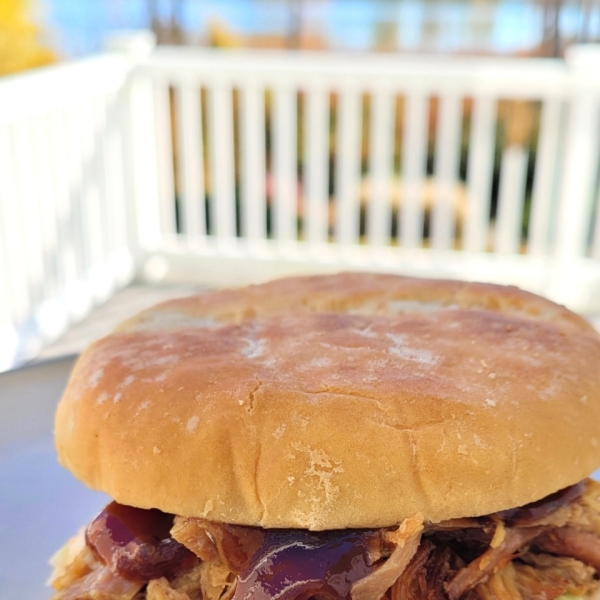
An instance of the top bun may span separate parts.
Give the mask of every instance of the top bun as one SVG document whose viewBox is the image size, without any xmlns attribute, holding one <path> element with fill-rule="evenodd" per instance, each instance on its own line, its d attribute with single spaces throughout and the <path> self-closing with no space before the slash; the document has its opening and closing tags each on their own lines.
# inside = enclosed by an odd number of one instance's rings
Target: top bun
<svg viewBox="0 0 600 600">
<path fill-rule="evenodd" d="M 123 504 L 231 523 L 316 530 L 393 525 L 420 511 L 428 521 L 486 514 L 528 503 L 581 480 L 600 465 L 600 338 L 586 321 L 552 302 L 514 288 L 368 274 L 345 274 L 284 280 L 164 303 L 124 323 L 119 331 L 93 344 L 79 359 L 56 415 L 56 441 L 61 462 L 91 488 L 102 490 Z"/>
</svg>

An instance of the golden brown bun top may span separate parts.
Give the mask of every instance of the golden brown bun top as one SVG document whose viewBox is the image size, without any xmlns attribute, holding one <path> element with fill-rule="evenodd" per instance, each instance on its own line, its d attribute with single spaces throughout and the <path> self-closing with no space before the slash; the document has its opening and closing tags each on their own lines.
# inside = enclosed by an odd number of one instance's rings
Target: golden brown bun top
<svg viewBox="0 0 600 600">
<path fill-rule="evenodd" d="M 583 319 L 548 301 L 512 288 L 374 275 L 346 274 L 286 280 L 165 303 L 130 321 L 120 331 L 95 343 L 79 359 L 56 416 L 56 441 L 61 462 L 90 487 L 104 491 L 122 503 L 222 521 L 272 527 L 323 529 L 388 526 L 420 511 L 430 521 L 484 514 L 524 504 L 581 480 L 600 465 L 600 338 Z"/>
<path fill-rule="evenodd" d="M 142 312 L 126 321 L 119 327 L 120 331 L 173 329 L 195 327 L 215 327 L 228 323 L 239 323 L 250 319 L 294 312 L 344 313 L 393 317 L 405 313 L 437 311 L 444 308 L 457 309 L 481 309 L 527 318 L 552 322 L 560 326 L 594 330 L 585 320 L 563 307 L 546 299 L 514 287 L 448 280 L 421 279 L 388 274 L 364 273 L 341 273 L 336 275 L 283 278 L 259 285 L 230 289 L 167 301 Z"/>
</svg>

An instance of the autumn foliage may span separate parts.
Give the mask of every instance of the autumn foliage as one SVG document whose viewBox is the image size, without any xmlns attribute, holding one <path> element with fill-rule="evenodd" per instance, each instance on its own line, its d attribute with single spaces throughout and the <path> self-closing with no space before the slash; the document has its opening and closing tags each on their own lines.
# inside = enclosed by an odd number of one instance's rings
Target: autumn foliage
<svg viewBox="0 0 600 600">
<path fill-rule="evenodd" d="M 38 40 L 39 28 L 30 21 L 27 9 L 28 2 L 24 0 L 0 0 L 0 75 L 3 75 L 41 66 L 55 61 L 55 55 L 51 50 L 42 46 Z"/>
</svg>

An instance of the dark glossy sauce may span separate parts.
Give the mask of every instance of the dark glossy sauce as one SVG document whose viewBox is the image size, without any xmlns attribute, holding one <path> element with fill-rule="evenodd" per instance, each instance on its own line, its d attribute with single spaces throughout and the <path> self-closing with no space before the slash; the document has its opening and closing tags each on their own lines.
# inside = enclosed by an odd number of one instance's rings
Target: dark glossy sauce
<svg viewBox="0 0 600 600">
<path fill-rule="evenodd" d="M 540 500 L 515 509 L 510 509 L 496 514 L 509 525 L 521 525 L 530 524 L 550 514 L 563 506 L 572 502 L 582 496 L 585 491 L 586 485 L 585 481 L 558 491 Z"/>
<path fill-rule="evenodd" d="M 335 599 L 349 599 L 352 584 L 374 570 L 370 549 L 377 533 L 373 531 L 355 530 L 314 533 L 299 530 L 275 531 L 266 530 L 262 545 L 251 559 L 247 567 L 239 575 L 233 600 L 304 600 L 312 596 Z"/>
<path fill-rule="evenodd" d="M 174 517 L 155 509 L 149 510 L 138 509 L 112 502 L 91 522 L 86 531 L 86 541 L 98 559 L 109 567 L 113 572 L 133 581 L 145 582 L 156 578 L 172 576 L 181 570 L 191 567 L 199 561 L 194 554 L 170 537 L 170 530 L 173 524 Z"/>
</svg>

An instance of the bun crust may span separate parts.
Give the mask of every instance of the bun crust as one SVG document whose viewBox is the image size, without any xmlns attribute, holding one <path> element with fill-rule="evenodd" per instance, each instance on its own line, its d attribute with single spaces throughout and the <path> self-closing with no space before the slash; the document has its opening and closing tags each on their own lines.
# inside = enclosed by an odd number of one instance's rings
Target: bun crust
<svg viewBox="0 0 600 600">
<path fill-rule="evenodd" d="M 79 359 L 56 415 L 56 441 L 61 462 L 90 487 L 104 491 L 121 503 L 218 521 L 262 526 L 319 529 L 389 526 L 420 511 L 429 522 L 484 514 L 522 505 L 583 479 L 600 464 L 600 338 L 585 321 L 553 303 L 512 288 L 385 276 L 352 274 L 287 280 L 163 304 L 123 325 L 122 330 L 95 343 Z M 187 323 L 182 329 L 168 315 L 181 313 Z M 411 307 L 411 312 L 399 315 L 398 306 Z M 197 326 L 209 316 L 212 327 Z M 236 324 L 214 326 L 216 319 Z"/>
<path fill-rule="evenodd" d="M 550 322 L 562 327 L 594 331 L 593 327 L 582 318 L 554 302 L 514 287 L 449 280 L 421 279 L 387 274 L 365 273 L 343 273 L 335 275 L 282 278 L 260 285 L 223 290 L 167 301 L 142 312 L 126 321 L 119 327 L 118 331 L 158 330 L 194 327 L 216 327 L 223 324 L 239 323 L 254 318 L 292 313 L 346 313 L 392 317 L 413 312 L 431 312 L 445 308 L 460 309 L 479 309 Z"/>
</svg>

